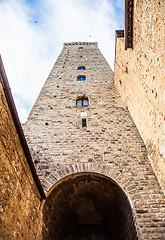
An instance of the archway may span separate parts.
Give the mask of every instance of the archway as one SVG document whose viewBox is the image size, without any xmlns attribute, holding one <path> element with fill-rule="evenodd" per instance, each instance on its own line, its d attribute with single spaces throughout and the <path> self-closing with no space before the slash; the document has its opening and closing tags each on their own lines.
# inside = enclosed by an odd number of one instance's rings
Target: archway
<svg viewBox="0 0 165 240">
<path fill-rule="evenodd" d="M 41 238 L 45 240 L 49 239 L 54 240 L 121 240 L 131 240 L 138 239 L 133 219 L 131 207 L 128 198 L 122 189 L 111 179 L 100 174 L 94 173 L 81 173 L 77 174 L 73 174 L 62 179 L 51 188 L 45 201 L 42 212 L 43 216 L 42 236 Z"/>
</svg>

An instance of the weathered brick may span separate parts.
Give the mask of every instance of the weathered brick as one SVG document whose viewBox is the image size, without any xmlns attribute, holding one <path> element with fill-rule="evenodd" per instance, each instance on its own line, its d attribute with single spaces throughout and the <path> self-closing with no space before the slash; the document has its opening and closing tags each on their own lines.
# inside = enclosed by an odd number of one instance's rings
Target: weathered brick
<svg viewBox="0 0 165 240">
<path fill-rule="evenodd" d="M 156 224 L 153 226 L 152 218 L 157 218 L 158 209 L 163 208 L 159 202 L 155 209 L 154 202 L 158 199 L 163 200 L 164 197 L 153 171 L 148 158 L 146 147 L 128 111 L 123 104 L 119 96 L 113 83 L 113 74 L 111 70 L 95 44 L 84 45 L 71 43 L 71 45 L 65 45 L 46 82 L 24 126 L 24 130 L 34 159 L 39 159 L 36 165 L 41 180 L 45 186 L 46 180 L 50 178 L 45 176 L 47 171 L 52 175 L 55 168 L 60 179 L 70 174 L 69 170 L 72 165 L 72 173 L 87 172 L 102 173 L 114 180 L 125 191 L 138 214 L 137 219 L 137 223 L 140 227 L 141 238 L 145 240 L 142 229 L 146 228 L 151 229 L 150 233 L 152 234 L 152 228 L 157 229 L 160 227 Z M 76 106 L 76 98 L 83 95 L 89 98 L 89 106 Z M 81 121 L 82 120 L 81 113 L 86 115 L 87 124 L 87 128 L 82 128 Z M 81 82 L 77 81 L 77 76 L 81 74 L 86 75 L 88 80 Z M 43 162 L 46 158 L 48 169 L 41 168 Z M 82 58 L 80 58 L 79 45 L 83 45 L 83 49 Z M 78 65 L 84 65 L 86 70 L 77 70 Z M 51 183 L 50 187 L 58 181 L 51 179 Z M 64 62 L 67 56 L 67 63 L 63 66 L 62 59 Z M 161 217 L 161 222 L 163 225 L 163 218 L 164 214 L 162 212 Z M 50 125 L 45 125 L 46 121 Z M 57 77 L 60 73 L 60 79 Z M 40 156 L 42 152 L 42 159 Z"/>
</svg>

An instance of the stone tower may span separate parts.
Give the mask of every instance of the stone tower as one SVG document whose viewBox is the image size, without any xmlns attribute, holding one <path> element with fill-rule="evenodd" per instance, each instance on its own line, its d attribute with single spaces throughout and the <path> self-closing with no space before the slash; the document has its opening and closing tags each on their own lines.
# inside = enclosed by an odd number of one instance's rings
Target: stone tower
<svg viewBox="0 0 165 240">
<path fill-rule="evenodd" d="M 163 194 L 147 158 L 146 148 L 128 111 L 124 106 L 113 83 L 113 73 L 97 46 L 97 43 L 65 43 L 64 47 L 51 72 L 29 116 L 27 121 L 23 127 L 36 168 L 43 187 L 47 195 L 42 211 L 42 218 L 37 237 L 39 239 L 112 239 L 117 240 L 152 239 L 164 239 L 164 231 L 158 231 L 161 223 L 163 228 L 163 217 L 160 213 L 163 209 Z"/>
<path fill-rule="evenodd" d="M 113 91 L 111 90 L 113 82 L 113 73 L 109 66 L 97 47 L 97 43 L 74 43 L 70 44 L 64 44 L 64 48 L 53 68 L 34 106 L 25 125 L 25 131 L 27 135 L 34 159 L 36 163 L 41 181 L 53 171 L 55 171 L 66 165 L 79 162 L 85 163 L 92 162 L 101 162 L 106 161 L 106 154 L 103 152 L 109 152 L 110 147 L 109 138 L 110 133 L 108 117 L 109 113 L 109 101 L 113 101 L 109 98 Z M 86 127 L 82 127 L 82 121 L 86 121 Z"/>
</svg>

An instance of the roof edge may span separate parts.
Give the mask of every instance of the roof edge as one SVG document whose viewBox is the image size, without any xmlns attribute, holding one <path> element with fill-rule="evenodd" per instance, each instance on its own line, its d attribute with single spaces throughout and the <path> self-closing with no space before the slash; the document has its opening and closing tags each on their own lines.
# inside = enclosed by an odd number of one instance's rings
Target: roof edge
<svg viewBox="0 0 165 240">
<path fill-rule="evenodd" d="M 98 43 L 96 42 L 67 42 L 69 43 L 64 43 L 64 46 L 68 46 L 79 45 L 94 45 L 98 46 Z"/>
</svg>

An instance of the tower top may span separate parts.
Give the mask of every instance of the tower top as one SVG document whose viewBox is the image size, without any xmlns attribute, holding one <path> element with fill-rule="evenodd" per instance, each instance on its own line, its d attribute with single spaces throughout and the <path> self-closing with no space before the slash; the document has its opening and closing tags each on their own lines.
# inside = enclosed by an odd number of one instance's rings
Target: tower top
<svg viewBox="0 0 165 240">
<path fill-rule="evenodd" d="M 64 46 L 68 46 L 73 45 L 71 46 L 76 45 L 96 45 L 97 47 L 98 43 L 96 42 L 72 42 L 70 43 L 64 43 Z"/>
</svg>

